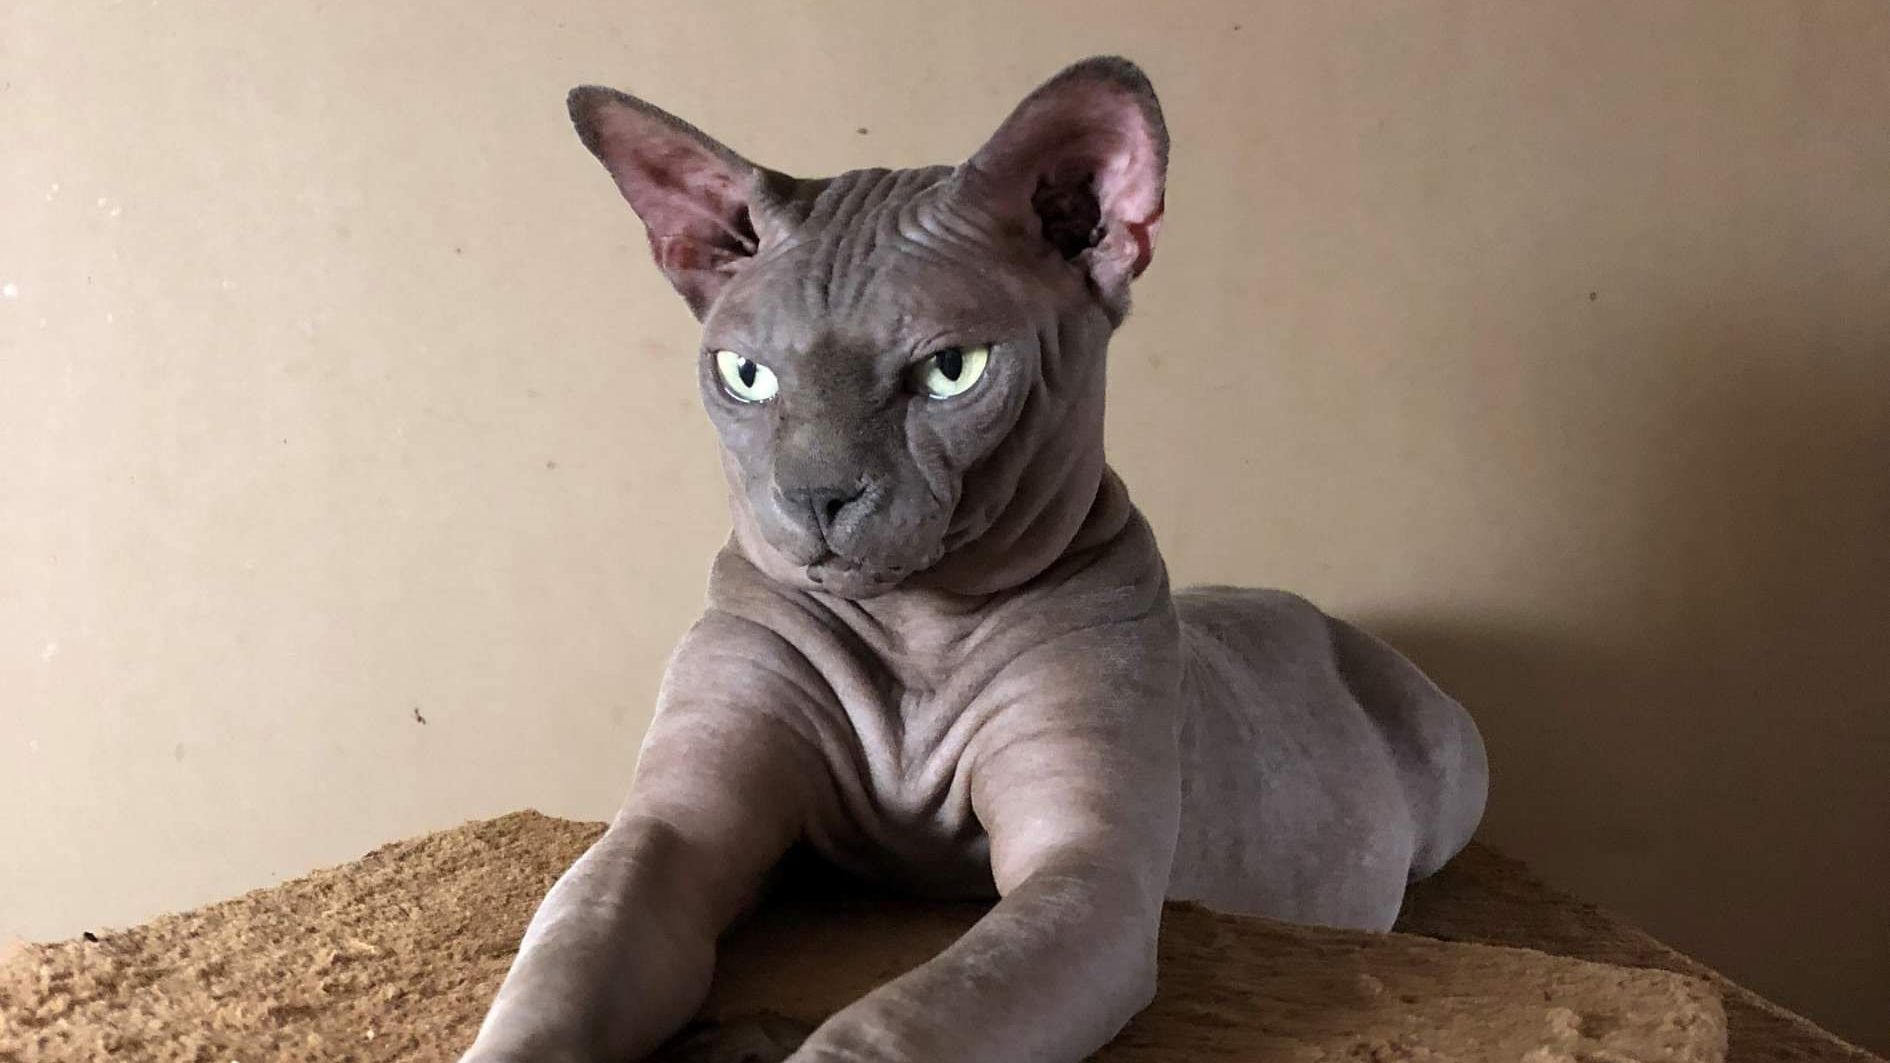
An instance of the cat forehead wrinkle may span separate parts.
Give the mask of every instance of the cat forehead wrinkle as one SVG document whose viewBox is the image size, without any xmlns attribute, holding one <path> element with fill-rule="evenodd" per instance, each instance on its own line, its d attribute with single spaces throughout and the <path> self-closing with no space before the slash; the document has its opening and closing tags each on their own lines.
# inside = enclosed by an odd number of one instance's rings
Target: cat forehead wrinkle
<svg viewBox="0 0 1890 1063">
<path fill-rule="evenodd" d="M 954 210 L 946 192 L 952 170 L 938 167 L 920 170 L 863 170 L 826 180 L 806 205 L 806 219 L 788 230 L 738 277 L 711 313 L 707 325 L 708 346 L 738 349 L 758 357 L 803 356 L 829 345 L 909 356 L 928 344 L 993 342 L 1028 318 L 1016 278 L 1007 276 L 998 240 L 979 228 L 980 219 Z"/>
<path fill-rule="evenodd" d="M 799 233 L 806 251 L 799 279 L 807 299 L 835 317 L 855 316 L 884 283 L 912 282 L 896 264 L 920 249 L 908 236 L 914 215 L 922 215 L 949 169 L 938 167 L 914 170 L 866 170 L 850 172 L 832 180 L 814 204 Z"/>
<path fill-rule="evenodd" d="M 1000 343 L 1033 331 L 1030 312 L 1003 286 L 954 278 L 912 277 L 906 269 L 881 270 L 878 281 L 845 305 L 809 294 L 794 274 L 793 264 L 783 262 L 779 279 L 758 278 L 751 289 L 730 292 L 705 327 L 703 347 L 707 350 L 729 349 L 777 367 L 803 360 L 866 358 L 897 369 L 940 348 Z"/>
<path fill-rule="evenodd" d="M 803 237 L 856 225 L 863 219 L 919 198 L 948 178 L 953 170 L 948 166 L 933 166 L 907 169 L 872 168 L 849 171 L 824 180 L 799 225 L 799 235 Z"/>
</svg>

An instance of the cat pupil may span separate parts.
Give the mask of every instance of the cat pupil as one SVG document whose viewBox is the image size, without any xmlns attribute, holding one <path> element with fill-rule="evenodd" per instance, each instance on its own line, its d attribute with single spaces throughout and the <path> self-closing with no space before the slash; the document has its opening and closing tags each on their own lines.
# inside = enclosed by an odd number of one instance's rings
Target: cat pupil
<svg viewBox="0 0 1890 1063">
<path fill-rule="evenodd" d="M 956 349 L 952 349 L 941 353 L 936 356 L 936 365 L 940 372 L 949 380 L 956 381 L 962 372 L 963 353 Z"/>
<path fill-rule="evenodd" d="M 753 387 L 757 373 L 757 363 L 744 359 L 738 364 L 738 375 L 744 387 Z"/>
</svg>

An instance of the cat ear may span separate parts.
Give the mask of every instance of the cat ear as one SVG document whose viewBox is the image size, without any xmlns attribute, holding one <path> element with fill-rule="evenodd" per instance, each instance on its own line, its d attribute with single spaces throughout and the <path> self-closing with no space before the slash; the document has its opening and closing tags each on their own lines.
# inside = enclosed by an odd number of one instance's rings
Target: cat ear
<svg viewBox="0 0 1890 1063">
<path fill-rule="evenodd" d="M 680 119 L 635 97 L 602 86 L 582 86 L 571 91 L 567 102 L 572 121 L 585 146 L 604 164 L 624 197 L 646 226 L 653 258 L 700 320 L 723 288 L 758 252 L 766 225 L 760 217 L 777 194 L 794 183 L 792 179 L 754 164 Z"/>
<path fill-rule="evenodd" d="M 1119 314 L 1127 309 L 1129 283 L 1148 266 L 1162 219 L 1168 140 L 1157 97 L 1146 76 L 1133 63 L 1118 57 L 1097 57 L 1073 64 L 1030 94 L 960 171 L 965 190 L 1001 217 L 1020 223 L 1086 272 L 1098 294 Z"/>
</svg>

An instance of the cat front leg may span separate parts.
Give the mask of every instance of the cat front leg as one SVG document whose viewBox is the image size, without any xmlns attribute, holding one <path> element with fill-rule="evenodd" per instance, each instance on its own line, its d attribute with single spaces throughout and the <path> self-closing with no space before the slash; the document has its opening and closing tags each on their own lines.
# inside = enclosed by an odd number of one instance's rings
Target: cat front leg
<svg viewBox="0 0 1890 1063">
<path fill-rule="evenodd" d="M 673 659 L 625 807 L 599 840 L 553 886 L 527 927 L 519 951 L 463 1063 L 617 1063 L 644 1058 L 674 1035 L 698 1010 L 709 989 L 718 937 L 760 894 L 769 871 L 801 834 L 825 767 L 789 719 L 801 694 L 768 656 L 711 621 L 697 627 Z"/>
<path fill-rule="evenodd" d="M 1105 1044 L 1154 997 L 1159 923 L 1176 841 L 1180 801 L 1173 705 L 1129 676 L 1111 676 L 1092 654 L 1060 656 L 1063 664 L 1022 684 L 1000 683 L 1021 700 L 994 713 L 967 750 L 971 806 L 988 837 L 993 877 L 1002 898 L 978 923 L 936 957 L 878 988 L 829 1018 L 789 1059 L 795 1063 L 1007 1063 L 1077 1063 Z"/>
</svg>

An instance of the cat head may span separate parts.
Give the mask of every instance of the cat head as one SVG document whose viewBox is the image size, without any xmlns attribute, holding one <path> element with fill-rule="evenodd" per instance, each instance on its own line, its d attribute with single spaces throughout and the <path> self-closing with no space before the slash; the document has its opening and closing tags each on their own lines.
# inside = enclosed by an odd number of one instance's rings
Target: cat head
<svg viewBox="0 0 1890 1063">
<path fill-rule="evenodd" d="M 1095 58 L 1072 65 L 1026 97 L 984 145 L 959 166 L 858 170 L 827 178 L 797 178 L 754 164 L 685 122 L 643 101 L 608 88 L 581 86 L 568 97 L 573 124 L 644 224 L 656 263 L 704 326 L 698 359 L 701 396 L 720 438 L 737 544 L 755 566 L 782 582 L 860 599 L 907 583 L 986 593 L 1029 579 L 1061 554 L 1089 511 L 1101 481 L 1104 366 L 1108 337 L 1128 312 L 1130 283 L 1148 266 L 1161 221 L 1168 141 L 1156 96 L 1141 70 L 1122 58 Z"/>
</svg>

